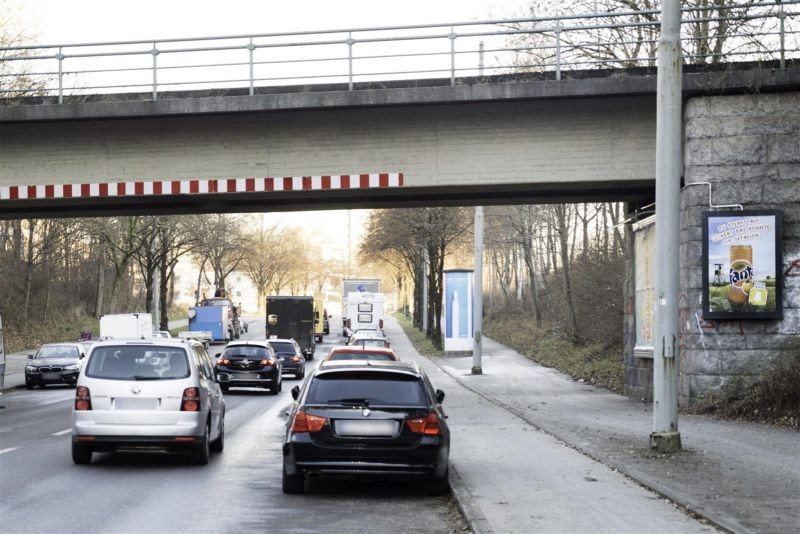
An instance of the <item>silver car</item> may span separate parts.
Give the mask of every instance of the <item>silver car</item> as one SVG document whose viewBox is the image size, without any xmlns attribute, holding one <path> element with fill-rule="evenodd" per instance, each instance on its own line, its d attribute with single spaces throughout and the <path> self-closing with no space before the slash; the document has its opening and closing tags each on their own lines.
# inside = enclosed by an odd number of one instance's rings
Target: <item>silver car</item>
<svg viewBox="0 0 800 534">
<path fill-rule="evenodd" d="M 223 450 L 225 405 L 220 387 L 215 378 L 212 360 L 200 342 L 192 340 L 160 339 L 135 341 L 103 341 L 94 345 L 78 377 L 75 402 L 72 413 L 72 458 L 77 465 L 90 463 L 93 452 L 106 452 L 146 450 L 184 451 L 190 453 L 194 464 L 208 464 L 210 451 L 219 452 Z"/>
</svg>

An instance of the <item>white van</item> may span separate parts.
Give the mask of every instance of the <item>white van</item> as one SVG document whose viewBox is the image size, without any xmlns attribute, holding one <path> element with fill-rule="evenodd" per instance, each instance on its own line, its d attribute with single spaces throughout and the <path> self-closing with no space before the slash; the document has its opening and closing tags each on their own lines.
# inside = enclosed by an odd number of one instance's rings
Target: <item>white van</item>
<svg viewBox="0 0 800 534">
<path fill-rule="evenodd" d="M 210 451 L 221 452 L 224 446 L 224 426 L 225 406 L 221 388 L 216 379 L 212 361 L 202 344 L 193 340 L 159 339 L 147 341 L 101 341 L 94 345 L 78 376 L 75 401 L 72 413 L 72 458 L 77 465 L 90 463 L 93 452 L 115 452 L 121 450 L 151 450 L 184 451 L 190 453 L 194 463 L 207 464 Z"/>
<path fill-rule="evenodd" d="M 346 321 L 344 326 L 345 336 L 349 338 L 353 333 L 359 330 L 375 330 L 381 333 L 383 332 L 383 325 L 385 297 L 383 293 L 359 292 L 350 292 L 347 297 Z"/>
<path fill-rule="evenodd" d="M 148 313 L 129 313 L 127 314 L 111 314 L 101 316 L 99 324 L 100 334 L 100 339 L 146 339 L 154 337 L 153 330 L 152 316 Z"/>
</svg>

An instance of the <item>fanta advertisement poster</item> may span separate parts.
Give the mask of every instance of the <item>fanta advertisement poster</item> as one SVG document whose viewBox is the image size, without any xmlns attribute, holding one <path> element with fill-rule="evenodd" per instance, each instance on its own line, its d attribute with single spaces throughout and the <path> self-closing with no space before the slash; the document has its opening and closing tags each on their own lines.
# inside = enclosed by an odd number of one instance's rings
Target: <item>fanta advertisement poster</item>
<svg viewBox="0 0 800 534">
<path fill-rule="evenodd" d="M 745 314 L 749 316 L 774 313 L 780 304 L 778 300 L 778 268 L 776 264 L 777 230 L 779 222 L 776 214 L 744 214 L 709 214 L 707 221 L 707 287 L 708 311 L 712 314 Z"/>
</svg>

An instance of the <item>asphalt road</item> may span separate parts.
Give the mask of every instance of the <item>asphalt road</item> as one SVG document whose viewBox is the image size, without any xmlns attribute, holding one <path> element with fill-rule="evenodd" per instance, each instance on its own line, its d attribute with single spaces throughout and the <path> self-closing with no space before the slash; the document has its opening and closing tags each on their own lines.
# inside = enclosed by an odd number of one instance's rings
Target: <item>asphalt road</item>
<svg viewBox="0 0 800 534">
<path fill-rule="evenodd" d="M 262 530 L 288 532 L 457 532 L 465 527 L 450 498 L 426 496 L 424 484 L 409 482 L 374 482 L 349 480 L 313 481 L 305 495 L 287 496 L 281 492 L 281 439 L 286 411 L 291 403 L 290 388 L 298 382 L 286 376 L 283 392 L 273 397 L 262 390 L 239 388 L 226 393 L 226 437 L 224 453 L 213 454 L 208 466 L 192 466 L 187 457 L 157 453 L 121 454 L 96 453 L 88 466 L 73 465 L 70 455 L 70 416 L 74 390 L 68 387 L 6 391 L 2 399 L 6 409 L 0 410 L 0 532 L 114 533 L 119 532 L 236 532 Z M 341 341 L 334 329 L 324 344 L 318 346 L 313 365 L 328 351 L 331 342 Z M 253 321 L 243 339 L 256 339 L 263 334 L 264 323 Z M 211 353 L 222 351 L 223 345 L 214 345 Z"/>
</svg>

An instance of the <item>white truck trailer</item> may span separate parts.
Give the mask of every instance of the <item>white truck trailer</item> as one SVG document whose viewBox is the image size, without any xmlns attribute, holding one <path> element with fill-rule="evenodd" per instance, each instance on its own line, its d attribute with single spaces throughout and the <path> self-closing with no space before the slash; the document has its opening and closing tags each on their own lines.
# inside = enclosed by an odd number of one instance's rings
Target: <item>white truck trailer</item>
<svg viewBox="0 0 800 534">
<path fill-rule="evenodd" d="M 153 327 L 152 316 L 148 313 L 130 313 L 128 314 L 111 314 L 101 316 L 99 325 L 100 331 L 100 339 L 148 339 L 153 337 Z"/>
</svg>

